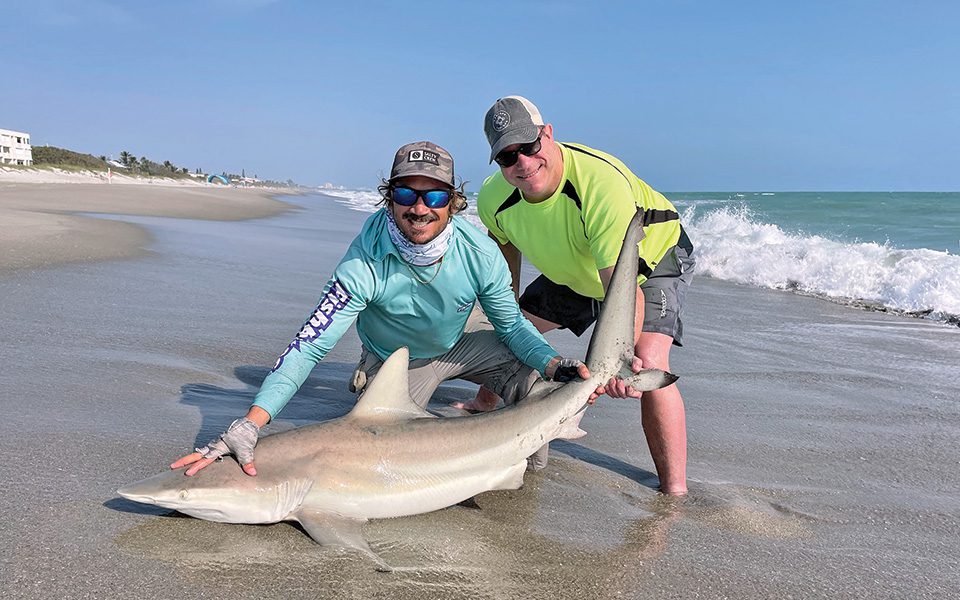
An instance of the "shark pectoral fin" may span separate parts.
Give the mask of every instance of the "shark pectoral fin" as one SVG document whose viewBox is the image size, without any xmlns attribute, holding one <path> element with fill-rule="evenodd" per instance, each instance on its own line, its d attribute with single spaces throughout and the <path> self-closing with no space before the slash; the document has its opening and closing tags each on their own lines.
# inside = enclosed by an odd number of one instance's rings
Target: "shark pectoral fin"
<svg viewBox="0 0 960 600">
<path fill-rule="evenodd" d="M 388 357 L 372 380 L 367 383 L 365 390 L 358 400 L 356 405 L 346 418 L 358 421 L 374 423 L 394 422 L 422 418 L 434 418 L 436 417 L 419 406 L 410 398 L 408 373 L 409 367 L 409 353 L 407 347 L 401 347 Z"/>
<path fill-rule="evenodd" d="M 659 389 L 670 385 L 679 379 L 677 375 L 658 369 L 644 369 L 634 374 L 627 365 L 625 374 L 623 369 L 620 375 L 626 384 L 640 391 L 649 391 Z"/>
<path fill-rule="evenodd" d="M 374 552 L 362 535 L 361 527 L 366 520 L 352 519 L 318 511 L 302 509 L 292 516 L 299 522 L 314 541 L 321 545 L 356 550 L 367 556 L 375 562 L 377 570 L 388 572 L 394 569 Z"/>
<path fill-rule="evenodd" d="M 557 435 L 557 439 L 578 439 L 587 435 L 587 432 L 583 430 L 579 427 L 581 419 L 585 413 L 585 409 L 582 409 L 575 414 L 567 419 L 561 424 L 561 428 Z"/>
</svg>

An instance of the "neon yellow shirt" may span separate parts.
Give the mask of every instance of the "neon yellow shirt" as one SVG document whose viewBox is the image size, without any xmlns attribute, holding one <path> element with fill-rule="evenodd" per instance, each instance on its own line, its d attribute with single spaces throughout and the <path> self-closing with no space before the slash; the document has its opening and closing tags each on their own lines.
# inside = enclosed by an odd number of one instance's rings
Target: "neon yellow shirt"
<svg viewBox="0 0 960 600">
<path fill-rule="evenodd" d="M 645 212 L 644 236 L 638 247 L 641 263 L 638 285 L 642 283 L 680 238 L 680 221 L 675 208 L 665 197 L 637 177 L 619 160 L 611 155 L 578 144 L 560 143 L 563 160 L 563 177 L 557 191 L 548 199 L 535 203 L 525 202 L 518 190 L 507 182 L 499 170 L 485 180 L 478 195 L 477 208 L 482 222 L 501 243 L 511 243 L 551 281 L 567 286 L 581 295 L 602 300 L 604 293 L 598 271 L 615 264 L 629 222 L 638 209 Z"/>
</svg>

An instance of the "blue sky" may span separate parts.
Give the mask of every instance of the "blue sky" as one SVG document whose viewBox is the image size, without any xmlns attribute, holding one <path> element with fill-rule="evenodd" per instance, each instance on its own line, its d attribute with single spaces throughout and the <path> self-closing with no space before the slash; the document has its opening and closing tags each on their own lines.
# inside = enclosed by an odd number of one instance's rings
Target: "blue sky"
<svg viewBox="0 0 960 600">
<path fill-rule="evenodd" d="M 648 183 L 663 191 L 792 190 L 960 190 L 960 2 L 767 2 L 666 1 L 604 2 L 533 1 L 297 2 L 290 0 L 202 0 L 182 1 L 32 0 L 4 3 L 0 38 L 13 47 L 4 52 L 0 128 L 29 131 L 34 144 L 48 144 L 99 155 L 132 154 L 210 172 L 229 171 L 303 183 L 371 187 L 389 168 L 395 149 L 404 143 L 429 138 L 451 151 L 470 192 L 491 172 L 482 127 L 483 113 L 497 97 L 518 93 L 534 101 L 561 140 L 581 142 L 617 155 Z"/>
</svg>

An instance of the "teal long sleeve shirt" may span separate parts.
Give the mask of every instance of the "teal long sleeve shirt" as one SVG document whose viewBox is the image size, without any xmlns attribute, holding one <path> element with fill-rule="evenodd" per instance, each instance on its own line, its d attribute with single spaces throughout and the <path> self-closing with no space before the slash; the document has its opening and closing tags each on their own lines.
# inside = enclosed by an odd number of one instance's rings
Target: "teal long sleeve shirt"
<svg viewBox="0 0 960 600">
<path fill-rule="evenodd" d="M 411 359 L 432 358 L 449 351 L 460 338 L 475 302 L 479 302 L 498 336 L 521 361 L 542 374 L 549 360 L 558 354 L 520 311 L 513 292 L 508 267 L 495 243 L 462 217 L 454 217 L 451 224 L 454 229 L 449 246 L 439 266 L 415 267 L 403 261 L 388 234 L 386 210 L 381 208 L 368 219 L 340 262 L 325 287 L 317 307 L 265 379 L 253 404 L 265 409 L 273 419 L 297 391 L 314 367 L 334 346 L 356 319 L 359 336 L 364 346 L 383 360 L 400 347 L 408 346 Z"/>
</svg>

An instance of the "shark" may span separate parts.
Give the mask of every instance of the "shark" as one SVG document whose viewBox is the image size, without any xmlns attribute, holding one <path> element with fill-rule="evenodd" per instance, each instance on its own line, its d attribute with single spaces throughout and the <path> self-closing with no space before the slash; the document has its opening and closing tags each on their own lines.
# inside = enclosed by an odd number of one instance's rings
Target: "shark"
<svg viewBox="0 0 960 600">
<path fill-rule="evenodd" d="M 639 211 L 629 225 L 585 358 L 592 377 L 565 383 L 539 381 L 520 402 L 491 412 L 465 416 L 438 417 L 415 404 L 407 394 L 409 357 L 406 347 L 392 353 L 350 412 L 342 417 L 262 437 L 256 448 L 257 477 L 246 476 L 234 461 L 215 462 L 192 477 L 170 470 L 118 489 L 118 495 L 135 502 L 169 508 L 192 517 L 224 523 L 263 524 L 294 520 L 319 544 L 357 550 L 372 558 L 380 571 L 393 569 L 368 547 L 360 528 L 367 520 L 407 516 L 447 508 L 487 491 L 517 489 L 522 485 L 528 457 L 553 439 L 575 439 L 587 434 L 579 427 L 590 393 L 617 375 L 638 390 L 652 390 L 672 384 L 678 376 L 656 369 L 632 371 L 638 252 L 642 223 Z"/>
</svg>

